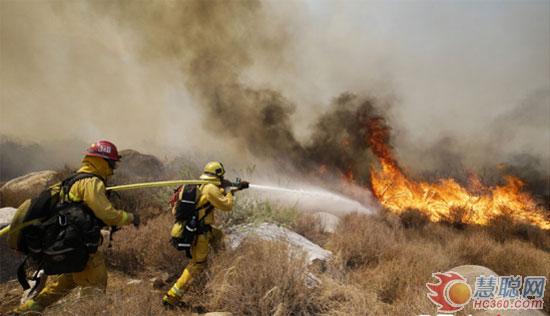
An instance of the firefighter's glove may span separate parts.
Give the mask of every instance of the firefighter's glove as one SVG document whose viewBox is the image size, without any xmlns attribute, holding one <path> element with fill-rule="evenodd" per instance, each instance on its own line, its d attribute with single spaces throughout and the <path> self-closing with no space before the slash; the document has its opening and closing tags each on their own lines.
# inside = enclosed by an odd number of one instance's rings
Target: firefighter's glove
<svg viewBox="0 0 550 316">
<path fill-rule="evenodd" d="M 134 227 L 138 228 L 140 226 L 141 222 L 140 218 L 138 214 L 133 214 L 133 223 Z"/>
</svg>

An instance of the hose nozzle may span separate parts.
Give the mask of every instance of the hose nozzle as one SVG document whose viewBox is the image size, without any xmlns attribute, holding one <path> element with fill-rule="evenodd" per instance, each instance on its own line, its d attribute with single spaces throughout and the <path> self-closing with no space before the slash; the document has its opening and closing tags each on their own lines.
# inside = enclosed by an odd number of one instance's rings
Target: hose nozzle
<svg viewBox="0 0 550 316">
<path fill-rule="evenodd" d="M 248 181 L 244 181 L 240 178 L 236 178 L 235 182 L 232 182 L 228 180 L 224 180 L 223 179 L 222 186 L 226 191 L 230 190 L 231 191 L 239 191 L 241 190 L 248 189 L 250 185 Z"/>
</svg>

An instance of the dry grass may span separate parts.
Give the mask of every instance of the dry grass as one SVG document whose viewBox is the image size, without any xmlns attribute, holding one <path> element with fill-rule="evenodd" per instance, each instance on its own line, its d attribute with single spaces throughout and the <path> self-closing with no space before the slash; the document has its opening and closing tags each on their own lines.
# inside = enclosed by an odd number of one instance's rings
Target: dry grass
<svg viewBox="0 0 550 316">
<path fill-rule="evenodd" d="M 109 249 L 106 255 L 109 266 L 117 270 L 122 271 L 131 275 L 136 275 L 145 271 L 163 271 L 173 275 L 180 273 L 186 262 L 184 254 L 173 248 L 170 243 L 170 230 L 174 222 L 171 213 L 168 211 L 152 219 L 137 229 L 130 227 L 126 227 L 115 234 L 112 248 Z"/>
<path fill-rule="evenodd" d="M 329 249 L 337 253 L 336 262 L 340 262 L 340 266 L 335 269 L 345 283 L 353 285 L 366 292 L 376 293 L 377 300 L 376 305 L 386 314 L 434 313 L 434 307 L 426 298 L 425 283 L 431 280 L 431 272 L 446 271 L 458 265 L 471 264 L 483 265 L 502 275 L 544 275 L 550 278 L 550 254 L 546 251 L 537 248 L 535 243 L 518 239 L 510 234 L 507 239 L 499 235 L 506 243 L 495 240 L 491 228 L 481 228 L 457 229 L 451 226 L 429 223 L 417 225 L 418 221 L 410 216 L 401 217 L 406 222 L 396 222 L 394 217 L 390 215 L 378 217 L 353 214 L 345 217 L 337 231 L 333 234 L 328 243 Z M 549 310 L 550 296 L 547 290 L 545 297 L 546 312 Z M 545 232 L 540 231 L 536 236 L 542 236 Z M 362 314 L 358 309 L 354 314 Z"/>
<path fill-rule="evenodd" d="M 109 277 L 109 286 L 106 294 L 97 293 L 84 297 L 79 296 L 79 291 L 76 290 L 69 296 L 62 301 L 52 306 L 45 311 L 44 315 L 130 315 L 181 315 L 180 311 L 168 311 L 163 308 L 160 302 L 161 293 L 153 288 L 152 284 L 148 281 L 144 281 L 138 284 L 128 284 L 128 278 L 123 275 L 111 273 Z"/>
<path fill-rule="evenodd" d="M 323 225 L 321 222 L 319 217 L 313 214 L 309 213 L 300 213 L 295 221 L 292 223 L 291 228 L 293 231 L 305 237 L 311 241 L 321 246 L 324 246 L 330 237 L 330 233 L 325 232 Z"/>
<path fill-rule="evenodd" d="M 345 216 L 335 232 L 329 235 L 322 233 L 315 217 L 301 214 L 293 224 L 292 228 L 332 251 L 335 257 L 322 269 L 310 269 L 321 282 L 316 288 L 306 287 L 306 272 L 303 255 L 291 251 L 283 243 L 249 240 L 235 250 L 223 250 L 210 256 L 207 269 L 190 286 L 184 298 L 190 307 L 176 312 L 167 312 L 159 305 L 162 295 L 181 272 L 186 262 L 184 255 L 174 250 L 169 243 L 169 230 L 173 222 L 171 215 L 167 212 L 152 218 L 138 230 L 128 226 L 116 235 L 113 247 L 107 251 L 108 263 L 112 272 L 107 295 L 61 304 L 47 311 L 46 315 L 68 314 L 107 315 L 113 314 L 136 315 L 183 314 L 195 311 L 229 311 L 237 315 L 398 315 L 428 313 L 435 314 L 435 307 L 426 297 L 426 282 L 432 281 L 431 273 L 439 271 L 446 271 L 456 266 L 467 264 L 483 265 L 502 275 L 543 275 L 549 278 L 550 254 L 548 250 L 548 233 L 535 228 L 511 223 L 502 218 L 487 227 L 458 227 L 454 225 L 430 223 L 412 210 L 400 216 L 385 214 L 371 216 L 352 214 Z M 149 278 L 168 273 L 169 281 L 155 288 Z M 546 312 L 550 311 L 550 291 L 546 290 L 545 300 Z M 130 278 L 143 280 L 140 286 L 126 284 Z M 9 293 L 9 288 L 0 287 L 0 294 Z"/>
<path fill-rule="evenodd" d="M 275 242 L 255 240 L 246 241 L 236 250 L 223 253 L 216 257 L 210 269 L 210 279 L 206 286 L 207 292 L 207 305 L 210 310 L 220 310 L 229 311 L 237 315 L 310 315 L 320 312 L 320 303 L 317 298 L 317 290 L 308 288 L 306 284 L 306 278 L 305 259 L 302 253 L 290 250 L 287 245 L 281 242 Z"/>
</svg>

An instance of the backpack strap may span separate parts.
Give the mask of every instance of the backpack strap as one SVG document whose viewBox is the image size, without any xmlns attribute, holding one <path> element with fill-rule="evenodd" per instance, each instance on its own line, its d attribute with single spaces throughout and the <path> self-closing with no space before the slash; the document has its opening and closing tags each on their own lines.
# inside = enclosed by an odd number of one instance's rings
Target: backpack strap
<svg viewBox="0 0 550 316">
<path fill-rule="evenodd" d="M 214 207 L 208 200 L 201 208 L 197 209 L 197 215 L 200 210 L 205 209 L 205 214 L 198 220 L 199 224 L 200 225 L 205 218 L 213 211 Z M 197 192 L 196 203 L 198 204 L 199 201 L 202 193 L 202 190 L 204 186 L 204 184 L 197 187 Z"/>
<path fill-rule="evenodd" d="M 24 290 L 26 290 L 30 288 L 30 286 L 27 280 L 25 268 L 25 265 L 28 259 L 28 256 L 26 256 L 24 260 L 19 265 L 17 269 L 17 279 L 20 284 Z"/>
<path fill-rule="evenodd" d="M 205 214 L 197 221 L 200 223 L 213 211 L 214 207 L 214 206 L 209 203 L 211 202 L 207 202 L 203 207 L 196 211 L 199 211 L 203 209 L 205 209 Z"/>
<path fill-rule="evenodd" d="M 103 181 L 99 176 L 91 173 L 77 173 L 62 181 L 61 186 L 61 190 L 63 199 L 65 202 L 65 198 L 66 198 L 70 201 L 69 193 L 73 185 L 78 181 L 87 178 L 91 178 L 95 177 L 100 179 Z"/>
</svg>

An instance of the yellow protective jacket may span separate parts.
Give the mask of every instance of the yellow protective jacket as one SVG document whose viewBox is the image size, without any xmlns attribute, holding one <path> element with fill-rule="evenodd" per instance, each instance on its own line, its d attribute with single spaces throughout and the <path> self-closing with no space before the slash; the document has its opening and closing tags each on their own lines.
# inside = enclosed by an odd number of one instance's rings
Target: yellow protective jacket
<svg viewBox="0 0 550 316">
<path fill-rule="evenodd" d="M 202 218 L 205 214 L 205 208 L 201 209 L 208 201 L 213 207 L 222 211 L 231 211 L 233 207 L 234 198 L 232 192 L 225 193 L 224 189 L 214 184 L 204 184 L 198 187 L 199 194 L 199 198 L 197 206 L 200 209 L 199 214 L 199 218 Z M 214 223 L 214 212 L 210 212 L 204 219 L 204 223 L 209 225 Z M 179 199 L 182 199 L 183 190 L 181 190 L 179 194 Z M 175 216 L 175 208 L 176 207 L 172 208 L 172 212 Z"/>
<path fill-rule="evenodd" d="M 107 225 L 112 226 L 121 226 L 133 223 L 133 214 L 120 210 L 115 209 L 106 196 L 106 188 L 104 183 L 101 179 L 106 179 L 108 176 L 112 175 L 112 171 L 105 160 L 99 157 L 87 156 L 83 160 L 80 168 L 77 172 L 81 173 L 90 173 L 99 176 L 100 178 L 95 177 L 82 179 L 78 181 L 71 187 L 68 198 L 72 201 L 77 202 L 84 202 L 93 212 L 96 217 L 101 220 Z"/>
</svg>

